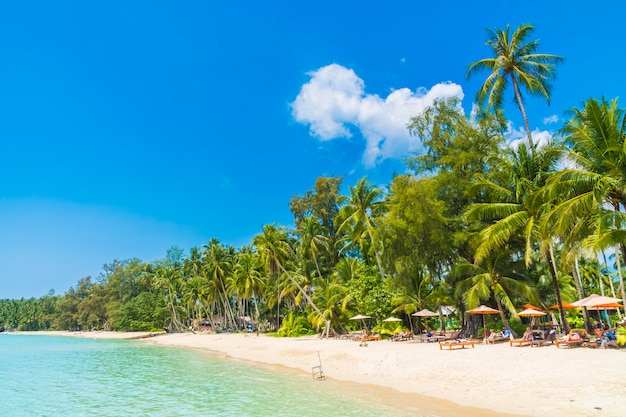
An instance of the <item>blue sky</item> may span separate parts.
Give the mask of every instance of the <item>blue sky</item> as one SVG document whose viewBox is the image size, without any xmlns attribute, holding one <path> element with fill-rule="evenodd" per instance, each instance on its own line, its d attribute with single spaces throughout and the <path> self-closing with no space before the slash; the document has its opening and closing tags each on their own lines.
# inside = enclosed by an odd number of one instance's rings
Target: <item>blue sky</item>
<svg viewBox="0 0 626 417">
<path fill-rule="evenodd" d="M 245 245 L 268 223 L 292 224 L 288 201 L 312 188 L 317 176 L 344 175 L 344 187 L 367 175 L 375 184 L 386 185 L 394 173 L 403 171 L 402 157 L 421 146 L 403 130 L 407 120 L 438 97 L 459 96 L 468 112 L 483 77 L 465 81 L 466 64 L 489 55 L 484 29 L 533 22 L 543 52 L 564 56 L 566 61 L 559 69 L 551 105 L 530 97 L 526 102 L 533 134 L 548 136 L 562 125 L 565 111 L 589 97 L 624 97 L 625 51 L 622 28 L 625 5 L 620 2 L 603 2 L 603 8 L 589 2 L 472 2 L 358 1 L 280 2 L 276 1 L 186 2 L 179 4 L 164 1 L 54 2 L 6 2 L 0 11 L 0 298 L 40 297 L 52 289 L 61 294 L 83 277 L 99 275 L 103 264 L 135 256 L 147 262 L 164 257 L 167 249 L 175 244 L 186 251 L 215 237 L 227 244 Z M 512 122 L 511 137 L 520 136 L 520 117 L 509 96 L 507 114 Z"/>
</svg>

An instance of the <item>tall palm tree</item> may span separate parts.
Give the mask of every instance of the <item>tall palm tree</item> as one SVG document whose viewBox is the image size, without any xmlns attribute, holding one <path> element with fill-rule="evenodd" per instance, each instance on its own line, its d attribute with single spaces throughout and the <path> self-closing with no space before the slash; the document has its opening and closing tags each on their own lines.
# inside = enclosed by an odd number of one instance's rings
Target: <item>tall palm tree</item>
<svg viewBox="0 0 626 417">
<path fill-rule="evenodd" d="M 509 84 L 513 87 L 515 101 L 522 115 L 532 153 L 535 146 L 533 142 L 520 86 L 532 95 L 544 97 L 550 103 L 552 86 L 550 81 L 556 77 L 556 65 L 564 61 L 562 57 L 550 54 L 542 54 L 536 53 L 539 45 L 539 40 L 527 41 L 534 31 L 534 27 L 529 24 L 521 24 L 511 35 L 509 25 L 504 29 L 487 29 L 489 36 L 486 45 L 492 49 L 493 57 L 485 58 L 470 64 L 467 70 L 467 78 L 471 78 L 475 74 L 484 70 L 490 71 L 489 75 L 477 94 L 477 102 L 486 103 L 486 108 L 497 109 L 502 109 L 504 92 Z"/>
<path fill-rule="evenodd" d="M 476 186 L 486 193 L 493 201 L 474 204 L 465 212 L 469 219 L 493 220 L 495 222 L 483 230 L 480 235 L 480 242 L 475 255 L 477 265 L 493 252 L 504 247 L 515 239 L 522 238 L 525 246 L 523 254 L 528 268 L 532 262 L 534 252 L 538 244 L 540 256 L 547 260 L 552 280 L 555 296 L 564 330 L 569 330 L 566 315 L 562 305 L 557 268 L 554 253 L 553 237 L 550 229 L 546 224 L 546 217 L 551 206 L 543 192 L 542 188 L 560 160 L 563 151 L 556 143 L 550 143 L 533 153 L 523 142 L 516 150 L 509 149 L 505 156 L 494 163 L 499 175 L 499 181 L 485 180 L 477 182 Z"/>
<path fill-rule="evenodd" d="M 306 217 L 297 232 L 301 241 L 300 248 L 302 257 L 307 258 L 309 257 L 313 260 L 318 276 L 322 278 L 322 273 L 320 269 L 318 259 L 320 255 L 329 252 L 329 241 L 328 237 L 324 235 L 324 228 L 320 222 L 314 217 Z"/>
<path fill-rule="evenodd" d="M 308 293 L 302 287 L 289 271 L 285 268 L 284 264 L 290 261 L 293 254 L 293 250 L 290 244 L 286 230 L 282 227 L 277 227 L 274 225 L 265 225 L 262 233 L 253 238 L 253 243 L 260 255 L 266 270 L 272 275 L 276 275 L 280 272 L 284 273 L 289 279 L 298 289 L 309 305 L 319 316 L 323 318 L 326 325 L 325 333 L 329 334 L 331 323 L 324 315 L 315 304 Z"/>
<path fill-rule="evenodd" d="M 383 190 L 370 183 L 364 176 L 355 186 L 349 188 L 350 194 L 345 200 L 345 204 L 341 209 L 336 219 L 339 233 L 348 233 L 342 239 L 346 245 L 344 247 L 356 244 L 360 247 L 361 253 L 365 259 L 368 259 L 368 253 L 367 248 L 371 246 L 371 250 L 374 252 L 380 275 L 384 277 L 379 250 L 379 245 L 375 237 L 376 220 L 383 214 Z M 364 244 L 364 234 L 370 240 Z"/>
<path fill-rule="evenodd" d="M 560 202 L 552 212 L 552 216 L 562 229 L 585 228 L 593 231 L 596 236 L 587 241 L 588 245 L 597 251 L 616 247 L 616 253 L 621 252 L 622 258 L 626 260 L 626 249 L 624 235 L 626 228 L 626 124 L 626 111 L 618 106 L 617 99 L 609 101 L 603 99 L 588 99 L 581 109 L 573 109 L 571 118 L 561 131 L 568 150 L 567 156 L 573 162 L 573 168 L 564 169 L 552 178 L 546 188 L 550 195 L 559 198 Z M 620 288 L 624 287 L 623 278 L 620 277 Z M 626 303 L 626 295 L 623 296 Z"/>
<path fill-rule="evenodd" d="M 230 303 L 230 295 L 227 290 L 232 276 L 232 257 L 228 250 L 220 243 L 218 239 L 212 238 L 208 244 L 203 244 L 202 256 L 205 261 L 205 273 L 211 285 L 215 287 L 220 295 L 220 299 L 224 309 L 224 313 L 232 326 L 236 327 L 237 323 Z"/>
<path fill-rule="evenodd" d="M 180 291 L 182 281 L 181 277 L 180 268 L 176 265 L 167 264 L 163 262 L 155 265 L 153 269 L 154 279 L 154 285 L 158 288 L 162 289 L 166 292 L 168 309 L 171 315 L 171 325 L 174 331 L 178 331 L 182 329 L 183 325 L 180 320 L 178 314 Z"/>
<path fill-rule="evenodd" d="M 260 269 L 260 263 L 258 254 L 248 251 L 242 251 L 237 257 L 233 277 L 233 287 L 238 295 L 246 300 L 252 299 L 254 306 L 257 325 L 259 320 L 258 299 L 263 290 L 265 284 Z"/>
</svg>

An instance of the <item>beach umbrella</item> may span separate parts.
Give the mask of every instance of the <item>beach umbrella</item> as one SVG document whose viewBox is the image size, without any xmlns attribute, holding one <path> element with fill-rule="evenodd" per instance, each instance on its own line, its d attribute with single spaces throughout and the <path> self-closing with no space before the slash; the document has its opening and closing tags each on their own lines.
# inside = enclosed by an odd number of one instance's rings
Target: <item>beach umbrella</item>
<svg viewBox="0 0 626 417">
<path fill-rule="evenodd" d="M 540 308 L 535 306 L 529 303 L 524 304 L 524 306 L 526 309 L 532 309 L 540 311 L 542 309 Z"/>
<path fill-rule="evenodd" d="M 423 309 L 410 315 L 420 317 L 431 317 L 438 316 L 438 314 L 427 309 Z"/>
<path fill-rule="evenodd" d="M 567 302 L 563 301 L 562 302 L 563 308 L 566 309 L 574 309 L 579 308 Z M 559 309 L 558 304 L 556 304 L 549 307 L 551 309 Z"/>
<path fill-rule="evenodd" d="M 473 309 L 467 311 L 466 313 L 471 314 L 478 314 L 483 316 L 483 320 L 484 332 L 483 334 L 486 334 L 486 322 L 485 315 L 490 314 L 499 314 L 500 312 L 499 310 L 488 307 L 484 305 L 480 305 L 480 306 Z"/>
<path fill-rule="evenodd" d="M 620 299 L 596 294 L 592 294 L 592 295 L 572 303 L 573 306 L 578 307 L 595 308 L 597 312 L 599 320 L 601 320 L 600 311 L 601 309 L 605 310 L 615 308 L 622 308 L 623 306 L 619 304 Z"/>
<path fill-rule="evenodd" d="M 518 313 L 519 316 L 530 317 L 531 317 L 531 326 L 535 325 L 537 324 L 533 322 L 534 318 L 544 316 L 548 313 L 545 313 L 545 312 L 530 308 L 526 308 L 526 309 Z"/>
<path fill-rule="evenodd" d="M 365 340 L 365 319 L 368 319 L 372 317 L 370 316 L 360 314 L 350 318 L 350 320 L 359 320 L 361 321 L 362 329 L 363 333 L 362 333 L 360 346 L 367 346 L 367 344 Z"/>
<path fill-rule="evenodd" d="M 354 316 L 349 319 L 352 320 L 362 320 L 367 319 L 372 317 L 370 316 L 360 314 L 355 316 Z"/>
<path fill-rule="evenodd" d="M 368 319 L 372 317 L 370 316 L 360 314 L 353 317 L 349 318 L 349 320 L 361 320 L 362 326 L 365 327 L 365 321 L 363 320 Z"/>
<path fill-rule="evenodd" d="M 389 317 L 381 321 L 386 322 L 401 322 L 402 320 L 398 318 L 394 317 Z"/>
<path fill-rule="evenodd" d="M 431 311 L 427 309 L 423 309 L 419 311 L 412 314 L 411 315 L 411 316 L 418 317 L 432 317 L 439 316 L 439 314 Z"/>
<path fill-rule="evenodd" d="M 592 294 L 592 295 L 572 303 L 571 305 L 577 307 L 589 307 L 594 308 L 608 306 L 614 306 L 621 301 L 620 299 L 606 296 L 602 296 L 597 294 Z M 618 306 L 621 307 L 621 305 Z"/>
<path fill-rule="evenodd" d="M 519 316 L 533 317 L 537 317 L 544 316 L 547 314 L 544 312 L 529 308 L 526 309 L 518 313 Z"/>
</svg>

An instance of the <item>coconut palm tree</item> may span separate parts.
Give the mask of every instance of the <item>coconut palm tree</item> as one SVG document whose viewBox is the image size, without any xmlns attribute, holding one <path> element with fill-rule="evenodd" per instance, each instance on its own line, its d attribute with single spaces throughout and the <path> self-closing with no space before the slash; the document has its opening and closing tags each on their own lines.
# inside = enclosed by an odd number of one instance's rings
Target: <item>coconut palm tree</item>
<svg viewBox="0 0 626 417">
<path fill-rule="evenodd" d="M 298 289 L 309 305 L 326 323 L 325 333 L 329 334 L 331 324 L 315 304 L 310 296 L 288 270 L 284 266 L 292 257 L 294 252 L 289 242 L 288 234 L 284 228 L 273 225 L 267 225 L 263 227 L 263 232 L 253 238 L 253 243 L 256 247 L 264 265 L 270 276 L 276 275 L 280 272 L 284 273 L 289 279 Z M 278 327 L 281 324 L 277 323 Z"/>
<path fill-rule="evenodd" d="M 232 285 L 235 293 L 243 300 L 252 300 L 254 305 L 256 322 L 258 323 L 259 319 L 258 300 L 263 290 L 265 283 L 262 276 L 260 260 L 258 254 L 248 250 L 242 250 L 237 257 L 234 269 Z"/>
<path fill-rule="evenodd" d="M 346 198 L 344 198 L 345 205 L 341 208 L 336 220 L 338 227 L 338 233 L 347 233 L 341 240 L 344 244 L 344 249 L 355 243 L 359 248 L 363 257 L 367 260 L 369 256 L 367 248 L 371 248 L 374 253 L 378 267 L 380 275 L 384 277 L 379 250 L 379 245 L 375 237 L 376 220 L 384 213 L 382 200 L 383 196 L 383 190 L 370 183 L 365 176 L 359 180 L 355 186 L 349 188 L 351 194 Z"/>
<path fill-rule="evenodd" d="M 211 285 L 216 288 L 220 300 L 223 306 L 225 316 L 233 327 L 237 325 L 230 301 L 230 295 L 227 290 L 230 285 L 230 280 L 232 280 L 232 256 L 228 249 L 221 244 L 218 239 L 212 238 L 208 244 L 203 244 L 203 248 L 202 255 L 205 262 L 204 271 Z"/>
<path fill-rule="evenodd" d="M 527 41 L 534 31 L 534 27 L 529 24 L 521 24 L 511 35 L 509 24 L 504 28 L 487 29 L 489 36 L 485 45 L 492 49 L 493 57 L 485 58 L 470 64 L 467 70 L 467 78 L 471 78 L 477 73 L 486 70 L 491 72 L 476 95 L 478 103 L 485 103 L 488 109 L 501 109 L 503 104 L 503 97 L 508 85 L 512 86 L 514 93 L 514 99 L 522 115 L 531 151 L 535 148 L 532 138 L 521 89 L 522 86 L 529 94 L 545 98 L 550 103 L 552 86 L 551 81 L 556 77 L 556 65 L 564 61 L 562 57 L 550 54 L 542 54 L 536 53 L 539 46 L 539 40 Z"/>
<path fill-rule="evenodd" d="M 493 162 L 497 172 L 497 181 L 484 179 L 475 185 L 493 200 L 489 202 L 473 204 L 466 213 L 469 219 L 493 220 L 495 222 L 480 232 L 480 243 L 475 253 L 476 264 L 479 264 L 493 252 L 503 248 L 515 239 L 522 238 L 525 246 L 523 255 L 527 268 L 531 265 L 535 249 L 539 246 L 539 254 L 547 261 L 552 279 L 555 295 L 564 329 L 569 330 L 565 311 L 562 306 L 557 268 L 554 252 L 553 236 L 550 229 L 546 224 L 546 217 L 551 207 L 551 201 L 547 200 L 542 188 L 546 183 L 548 177 L 554 170 L 561 158 L 562 150 L 557 144 L 551 142 L 534 152 L 522 142 L 517 149 L 510 149 L 505 153 L 505 157 Z"/>
<path fill-rule="evenodd" d="M 301 257 L 305 259 L 310 257 L 313 261 L 318 275 L 321 279 L 322 275 L 319 264 L 318 259 L 321 254 L 328 253 L 330 245 L 328 237 L 324 235 L 324 228 L 316 218 L 312 217 L 306 217 L 303 221 L 297 232 L 296 232 L 300 238 L 300 245 Z"/>
<path fill-rule="evenodd" d="M 507 249 L 491 252 L 480 266 L 466 261 L 458 263 L 455 267 L 455 273 L 468 277 L 458 282 L 456 289 L 457 296 L 461 296 L 467 308 L 476 308 L 483 300 L 495 299 L 503 325 L 510 330 L 510 326 L 504 313 L 505 309 L 512 317 L 517 317 L 517 312 L 511 297 L 517 295 L 535 303 L 539 300 L 530 286 L 523 281 L 520 276 L 515 276 L 515 270 L 520 268 L 516 266 L 511 252 Z"/>
<path fill-rule="evenodd" d="M 603 99 L 588 99 L 581 109 L 572 109 L 572 118 L 565 125 L 561 132 L 568 150 L 567 157 L 572 163 L 572 168 L 564 169 L 553 177 L 546 187 L 546 191 L 554 198 L 560 198 L 559 202 L 552 211 L 551 216 L 561 230 L 585 229 L 593 231 L 596 236 L 590 236 L 586 244 L 596 250 L 615 248 L 626 260 L 626 247 L 624 243 L 624 232 L 626 228 L 626 151 L 626 111 L 618 106 L 617 99 L 609 101 Z M 620 288 L 624 287 L 623 278 L 620 277 Z"/>
</svg>

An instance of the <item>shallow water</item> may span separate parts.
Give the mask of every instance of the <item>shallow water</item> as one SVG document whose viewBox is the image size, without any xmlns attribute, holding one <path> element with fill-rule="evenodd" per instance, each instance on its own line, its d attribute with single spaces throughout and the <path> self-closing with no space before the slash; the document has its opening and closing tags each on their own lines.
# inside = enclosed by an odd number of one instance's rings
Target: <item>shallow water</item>
<svg viewBox="0 0 626 417">
<path fill-rule="evenodd" d="M 304 416 L 370 417 L 377 416 L 402 417 L 411 414 L 349 395 L 338 388 L 336 384 L 313 380 L 313 378 L 273 371 L 191 350 L 148 345 L 137 341 L 128 341 L 29 335 L 1 335 L 0 340 L 0 357 L 2 361 L 2 377 L 0 381 L 0 397 L 2 401 L 2 416 L 187 416 L 253 416 L 257 417 Z"/>
</svg>

